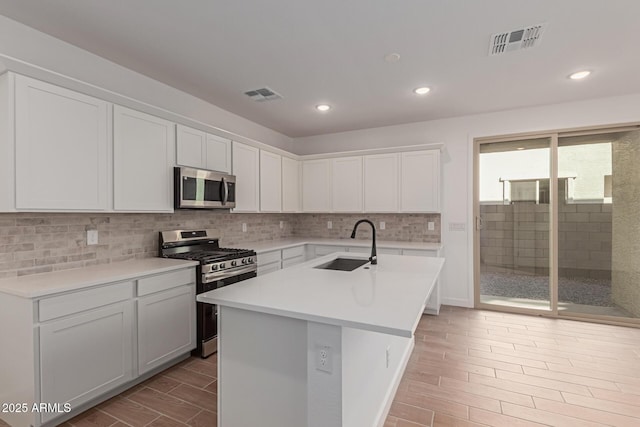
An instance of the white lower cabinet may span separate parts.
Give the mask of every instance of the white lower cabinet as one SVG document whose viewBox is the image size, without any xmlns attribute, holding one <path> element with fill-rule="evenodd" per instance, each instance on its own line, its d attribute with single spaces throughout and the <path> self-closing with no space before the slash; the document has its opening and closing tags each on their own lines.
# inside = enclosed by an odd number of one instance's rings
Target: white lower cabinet
<svg viewBox="0 0 640 427">
<path fill-rule="evenodd" d="M 195 285 L 187 285 L 141 297 L 137 301 L 137 307 L 138 321 L 137 325 L 138 337 L 138 374 L 143 374 L 182 354 L 186 353 L 196 346 L 196 316 Z"/>
<path fill-rule="evenodd" d="M 257 273 L 259 276 L 280 270 L 282 265 L 281 250 L 276 250 L 272 251 L 257 254 Z"/>
<path fill-rule="evenodd" d="M 133 301 L 122 301 L 118 303 L 45 323 L 40 326 L 40 362 L 41 402 L 65 404 L 69 403 L 74 408 L 133 379 Z M 42 412 L 42 423 L 54 418 L 60 414 L 53 412 Z"/>
<path fill-rule="evenodd" d="M 160 370 L 189 353 L 196 345 L 195 267 L 187 267 L 158 274 L 141 275 L 126 281 L 108 282 L 77 290 L 33 298 L 16 296 L 0 292 L 0 337 L 4 338 L 11 351 L 0 351 L 0 365 L 10 369 L 0 369 L 0 400 L 7 402 L 40 402 L 58 406 L 59 410 L 48 412 L 0 413 L 0 418 L 17 427 L 38 427 L 42 425 L 56 425 L 104 399 L 109 394 L 140 382 L 142 375 L 151 375 L 154 369 Z M 70 404 L 71 413 L 63 412 L 64 404 Z"/>
</svg>

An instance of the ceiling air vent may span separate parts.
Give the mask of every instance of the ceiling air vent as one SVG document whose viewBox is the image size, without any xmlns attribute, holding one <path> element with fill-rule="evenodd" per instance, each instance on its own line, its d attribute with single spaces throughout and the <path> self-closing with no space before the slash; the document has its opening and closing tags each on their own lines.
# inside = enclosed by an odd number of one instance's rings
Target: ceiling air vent
<svg viewBox="0 0 640 427">
<path fill-rule="evenodd" d="M 252 90 L 245 92 L 245 95 L 249 96 L 253 100 L 258 102 L 269 101 L 273 100 L 282 99 L 281 95 L 268 88 L 263 88 Z"/>
<path fill-rule="evenodd" d="M 507 32 L 492 34 L 489 50 L 489 56 L 497 55 L 512 51 L 533 47 L 539 44 L 541 37 L 546 26 L 546 24 L 541 24 Z"/>
</svg>

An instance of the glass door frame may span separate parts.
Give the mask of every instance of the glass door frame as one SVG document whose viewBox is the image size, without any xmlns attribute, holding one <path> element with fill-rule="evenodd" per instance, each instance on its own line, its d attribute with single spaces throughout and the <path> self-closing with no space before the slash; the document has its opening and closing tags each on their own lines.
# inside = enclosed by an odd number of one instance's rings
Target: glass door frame
<svg viewBox="0 0 640 427">
<path fill-rule="evenodd" d="M 558 214 L 559 210 L 558 189 L 558 142 L 559 138 L 574 136 L 593 135 L 603 133 L 630 131 L 640 131 L 640 122 L 587 127 L 523 133 L 488 137 L 478 137 L 473 140 L 473 267 L 474 308 L 479 309 L 484 309 L 565 319 L 587 321 L 601 323 L 640 327 L 640 318 L 627 318 L 604 315 L 597 315 L 572 312 L 563 312 L 558 310 L 558 235 Z M 483 303 L 480 297 L 480 215 L 479 193 L 480 189 L 480 146 L 488 143 L 511 142 L 534 139 L 549 138 L 550 142 L 550 186 L 549 259 L 549 282 L 550 310 L 544 310 Z"/>
<path fill-rule="evenodd" d="M 476 138 L 474 142 L 473 165 L 474 169 L 473 192 L 473 235 L 474 255 L 473 259 L 474 267 L 474 307 L 480 309 L 487 309 L 545 316 L 558 317 L 557 305 L 558 295 L 557 286 L 553 286 L 557 281 L 557 270 L 556 266 L 557 242 L 558 211 L 557 207 L 557 186 L 550 185 L 550 190 L 549 253 L 549 310 L 533 309 L 519 307 L 490 304 L 481 302 L 480 287 L 480 230 L 481 225 L 479 195 L 480 187 L 479 173 L 480 149 L 481 145 L 491 143 L 524 141 L 534 139 L 549 139 L 550 159 L 550 183 L 557 182 L 557 158 L 553 154 L 557 148 L 558 134 L 540 132 L 498 137 Z"/>
</svg>

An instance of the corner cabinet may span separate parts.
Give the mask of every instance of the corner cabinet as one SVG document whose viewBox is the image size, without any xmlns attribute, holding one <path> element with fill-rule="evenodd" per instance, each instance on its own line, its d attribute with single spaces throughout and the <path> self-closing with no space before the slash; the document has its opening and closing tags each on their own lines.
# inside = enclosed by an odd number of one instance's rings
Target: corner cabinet
<svg viewBox="0 0 640 427">
<path fill-rule="evenodd" d="M 260 150 L 260 212 L 282 212 L 282 156 L 264 150 Z"/>
<path fill-rule="evenodd" d="M 17 210 L 106 210 L 108 206 L 109 106 L 108 102 L 23 76 L 15 75 L 15 201 Z"/>
<path fill-rule="evenodd" d="M 214 135 L 182 125 L 176 125 L 176 165 L 212 170 L 221 172 L 230 173 L 232 168 L 231 161 L 231 140 Z"/>
<path fill-rule="evenodd" d="M 151 115 L 119 106 L 114 106 L 114 133 L 113 137 L 114 155 L 114 211 L 160 212 L 173 212 L 173 171 L 175 147 L 175 132 L 173 123 Z"/>
<path fill-rule="evenodd" d="M 282 157 L 282 212 L 300 212 L 300 161 L 286 157 Z"/>
<path fill-rule="evenodd" d="M 236 206 L 233 212 L 259 212 L 259 193 L 260 185 L 259 181 L 260 175 L 260 150 L 254 147 L 233 141 L 233 153 L 232 160 L 233 168 L 232 172 L 236 177 Z"/>
</svg>

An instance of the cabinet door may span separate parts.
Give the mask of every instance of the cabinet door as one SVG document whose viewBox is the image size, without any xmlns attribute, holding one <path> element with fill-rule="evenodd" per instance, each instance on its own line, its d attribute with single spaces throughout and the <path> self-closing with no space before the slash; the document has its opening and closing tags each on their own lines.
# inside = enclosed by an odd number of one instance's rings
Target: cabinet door
<svg viewBox="0 0 640 427">
<path fill-rule="evenodd" d="M 231 140 L 214 135 L 206 134 L 206 162 L 205 167 L 208 169 L 221 172 L 230 173 L 232 168 L 231 161 Z"/>
<path fill-rule="evenodd" d="M 422 151 L 406 152 L 401 154 L 401 206 L 400 210 L 403 212 L 439 212 L 440 208 L 439 155 L 439 150 L 426 150 Z"/>
<path fill-rule="evenodd" d="M 41 402 L 60 403 L 69 403 L 74 408 L 133 379 L 133 305 L 132 301 L 126 301 L 80 314 L 41 324 L 39 336 L 40 344 L 40 362 Z M 42 421 L 46 422 L 58 415 L 57 413 L 42 413 Z"/>
<path fill-rule="evenodd" d="M 16 209 L 106 210 L 108 201 L 108 104 L 104 101 L 46 83 L 21 76 L 15 76 L 15 148 L 16 182 Z"/>
<path fill-rule="evenodd" d="M 362 165 L 363 161 L 361 156 L 349 157 L 332 159 L 332 208 L 334 212 L 362 212 L 363 208 L 363 169 Z"/>
<path fill-rule="evenodd" d="M 196 347 L 196 312 L 195 285 L 187 285 L 139 298 L 137 302 L 138 318 L 138 373 L 142 374 L 170 360 L 188 352 Z"/>
<path fill-rule="evenodd" d="M 233 173 L 236 177 L 236 207 L 233 211 L 240 212 L 258 212 L 259 208 L 259 149 L 240 143 L 233 141 Z"/>
<path fill-rule="evenodd" d="M 331 212 L 331 159 L 321 159 L 319 160 L 311 160 L 303 161 L 302 174 L 302 186 L 303 190 L 302 194 L 303 208 L 304 212 Z"/>
<path fill-rule="evenodd" d="M 398 154 L 394 153 L 390 154 L 370 155 L 364 157 L 364 208 L 365 212 L 397 212 L 399 207 L 398 187 L 399 179 L 398 167 L 399 161 Z"/>
<path fill-rule="evenodd" d="M 281 156 L 260 149 L 260 210 L 263 212 L 281 212 L 282 194 L 282 165 Z"/>
<path fill-rule="evenodd" d="M 162 212 L 173 211 L 173 194 L 172 189 L 175 142 L 174 124 L 156 117 L 119 106 L 114 106 L 114 210 L 143 211 L 153 211 Z"/>
<path fill-rule="evenodd" d="M 176 128 L 176 162 L 178 165 L 196 168 L 206 168 L 206 140 L 207 136 L 205 132 L 201 131 L 181 125 L 177 125 Z"/>
<path fill-rule="evenodd" d="M 282 212 L 300 212 L 300 162 L 290 158 L 282 157 Z"/>
</svg>

